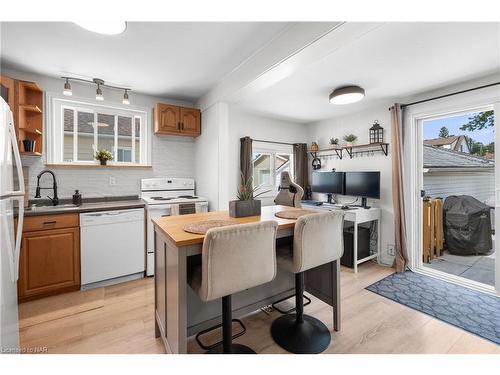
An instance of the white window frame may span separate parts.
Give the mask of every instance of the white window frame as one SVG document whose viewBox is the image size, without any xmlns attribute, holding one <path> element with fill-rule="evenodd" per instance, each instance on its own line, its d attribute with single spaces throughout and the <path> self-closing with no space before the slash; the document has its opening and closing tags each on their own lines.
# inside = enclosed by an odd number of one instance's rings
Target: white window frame
<svg viewBox="0 0 500 375">
<path fill-rule="evenodd" d="M 97 122 L 97 114 L 106 114 L 113 115 L 115 120 L 114 129 L 114 135 L 113 160 L 107 163 L 111 165 L 126 166 L 151 166 L 151 132 L 149 131 L 148 112 L 146 109 L 138 107 L 119 107 L 113 104 L 104 104 L 92 103 L 87 99 L 62 97 L 58 95 L 51 94 L 47 94 L 46 99 L 47 104 L 46 131 L 46 150 L 47 164 L 87 165 L 98 164 L 98 161 L 77 161 L 77 154 L 78 153 L 77 146 L 78 138 L 77 120 L 76 112 L 73 119 L 73 161 L 70 162 L 64 161 L 64 109 L 70 109 L 76 111 L 83 111 L 87 112 L 94 113 L 94 122 Z M 140 161 L 130 162 L 117 162 L 118 136 L 118 116 L 131 117 L 132 121 L 131 144 L 132 155 L 135 159 L 135 122 L 136 118 L 140 118 L 140 126 L 141 148 L 139 157 Z M 94 128 L 94 145 L 98 145 L 97 141 L 98 137 L 97 127 Z"/>
<path fill-rule="evenodd" d="M 278 192 L 279 184 L 275 186 L 276 182 L 276 154 L 290 154 L 290 175 L 293 180 L 293 167 L 294 163 L 293 156 L 293 146 L 279 143 L 271 143 L 255 141 L 252 144 L 252 154 L 258 153 L 271 155 L 270 166 L 270 181 L 272 181 L 272 184 L 264 184 L 256 187 L 255 195 L 268 190 L 270 191 L 263 194 L 258 198 L 270 198 L 275 197 Z"/>
</svg>

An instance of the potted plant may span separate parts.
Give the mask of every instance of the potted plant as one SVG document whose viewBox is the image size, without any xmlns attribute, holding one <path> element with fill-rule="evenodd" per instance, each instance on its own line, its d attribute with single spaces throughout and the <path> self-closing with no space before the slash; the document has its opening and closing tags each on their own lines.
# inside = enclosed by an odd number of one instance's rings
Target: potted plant
<svg viewBox="0 0 500 375">
<path fill-rule="evenodd" d="M 317 142 L 312 142 L 310 150 L 312 152 L 318 152 L 319 150 L 319 144 L 318 146 Z"/>
<path fill-rule="evenodd" d="M 339 139 L 337 138 L 331 138 L 330 141 L 330 145 L 331 145 L 335 148 L 337 147 L 339 143 Z"/>
<path fill-rule="evenodd" d="M 254 193 L 256 189 L 253 185 L 253 177 L 250 176 L 246 181 L 242 173 L 240 173 L 241 177 L 241 182 L 237 194 L 237 200 L 229 201 L 229 213 L 231 217 L 240 217 L 253 216 L 260 215 L 261 211 L 261 201 L 254 199 L 260 195 L 270 191 L 271 190 L 264 191 L 256 195 Z"/>
<path fill-rule="evenodd" d="M 101 165 L 106 165 L 108 160 L 112 160 L 113 158 L 112 153 L 107 150 L 104 149 L 96 151 L 96 152 L 94 156 L 96 160 L 99 160 Z"/>
<path fill-rule="evenodd" d="M 344 141 L 346 141 L 346 147 L 352 147 L 354 142 L 357 140 L 357 136 L 353 134 L 348 134 L 343 137 Z"/>
</svg>

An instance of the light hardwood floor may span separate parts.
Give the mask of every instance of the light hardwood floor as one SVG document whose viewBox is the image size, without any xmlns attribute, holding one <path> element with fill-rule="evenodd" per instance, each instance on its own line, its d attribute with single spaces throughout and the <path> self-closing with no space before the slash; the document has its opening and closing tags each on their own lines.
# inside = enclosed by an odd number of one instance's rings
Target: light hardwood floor
<svg viewBox="0 0 500 375">
<path fill-rule="evenodd" d="M 68 309 L 68 303 L 62 303 L 65 313 L 58 310 L 56 298 L 48 301 L 52 311 L 48 312 L 42 308 L 21 308 L 21 327 L 20 332 L 21 346 L 25 348 L 46 347 L 48 353 L 164 353 L 162 343 L 154 337 L 153 311 L 154 307 L 154 288 L 153 279 L 149 278 L 103 288 L 99 301 L 93 304 L 84 298 L 87 309 L 75 307 L 74 312 Z M 332 332 L 332 342 L 326 353 L 500 353 L 500 346 L 365 290 L 366 286 L 392 273 L 392 269 L 369 263 L 361 266 L 357 275 L 348 269 L 342 269 L 341 278 L 342 290 L 342 332 Z M 243 318 L 247 328 L 247 333 L 235 341 L 251 347 L 259 353 L 286 353 L 273 342 L 269 332 L 270 323 L 280 315 L 274 311 L 268 314 L 261 310 Z M 313 303 L 305 308 L 305 312 L 319 318 L 333 331 L 331 307 L 313 298 Z M 201 349 L 194 340 L 190 339 L 187 350 L 192 353 L 202 353 Z M 77 300 L 82 292 L 75 292 L 76 296 L 65 296 Z M 30 324 L 23 324 L 23 319 L 29 319 Z M 37 309 L 41 312 L 36 316 Z"/>
</svg>

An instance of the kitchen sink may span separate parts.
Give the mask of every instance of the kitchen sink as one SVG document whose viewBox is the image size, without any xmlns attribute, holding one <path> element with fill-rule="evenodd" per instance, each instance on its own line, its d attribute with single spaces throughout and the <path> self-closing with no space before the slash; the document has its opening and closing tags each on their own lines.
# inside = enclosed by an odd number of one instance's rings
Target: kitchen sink
<svg viewBox="0 0 500 375">
<path fill-rule="evenodd" d="M 77 207 L 77 205 L 71 203 L 67 203 L 65 204 L 59 204 L 55 206 L 51 205 L 40 205 L 34 204 L 28 207 L 26 210 L 31 211 L 48 211 L 55 210 L 68 209 Z"/>
</svg>

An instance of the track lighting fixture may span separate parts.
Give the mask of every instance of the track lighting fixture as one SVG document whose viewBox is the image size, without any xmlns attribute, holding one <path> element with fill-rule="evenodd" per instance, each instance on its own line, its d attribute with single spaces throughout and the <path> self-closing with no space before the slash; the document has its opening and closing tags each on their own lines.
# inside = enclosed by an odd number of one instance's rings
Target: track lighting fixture
<svg viewBox="0 0 500 375">
<path fill-rule="evenodd" d="M 96 100 L 103 101 L 104 99 L 102 91 L 101 87 L 100 89 L 101 84 L 104 85 L 104 81 L 103 81 L 99 79 L 95 79 L 92 81 L 97 84 L 96 95 Z"/>
<path fill-rule="evenodd" d="M 128 93 L 128 89 L 125 89 L 125 91 L 123 97 L 122 103 L 126 105 L 129 105 L 130 103 Z"/>
<path fill-rule="evenodd" d="M 64 89 L 63 94 L 67 96 L 71 96 L 72 95 L 72 91 L 70 83 L 68 78 L 66 78 L 66 81 L 64 85 Z"/>
<path fill-rule="evenodd" d="M 96 100 L 103 101 L 104 99 L 102 88 L 103 87 L 121 90 L 124 90 L 124 93 L 122 103 L 128 105 L 130 104 L 129 94 L 127 93 L 132 89 L 122 87 L 105 84 L 104 80 L 96 78 L 90 80 L 78 78 L 68 77 L 60 77 L 65 80 L 63 94 L 67 96 L 72 96 L 72 90 L 71 86 L 70 81 L 77 81 L 84 82 L 97 85 L 96 92 Z"/>
</svg>

